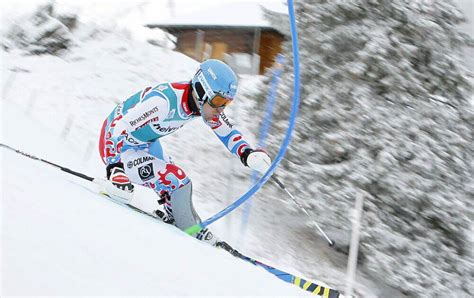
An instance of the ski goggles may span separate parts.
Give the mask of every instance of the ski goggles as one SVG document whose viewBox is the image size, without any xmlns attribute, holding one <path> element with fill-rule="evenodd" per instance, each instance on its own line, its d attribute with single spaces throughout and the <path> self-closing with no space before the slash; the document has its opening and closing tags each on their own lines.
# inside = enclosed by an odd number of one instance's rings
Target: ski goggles
<svg viewBox="0 0 474 298">
<path fill-rule="evenodd" d="M 232 103 L 232 99 L 231 98 L 227 98 L 218 94 L 215 94 L 214 97 L 211 98 L 207 100 L 207 101 L 211 107 L 216 108 L 223 108 Z"/>
<path fill-rule="evenodd" d="M 212 108 L 223 108 L 233 102 L 233 98 L 227 97 L 219 93 L 214 92 L 210 87 L 201 72 L 197 74 L 199 81 L 194 83 L 194 90 L 196 91 L 197 95 L 202 102 L 208 102 Z"/>
</svg>

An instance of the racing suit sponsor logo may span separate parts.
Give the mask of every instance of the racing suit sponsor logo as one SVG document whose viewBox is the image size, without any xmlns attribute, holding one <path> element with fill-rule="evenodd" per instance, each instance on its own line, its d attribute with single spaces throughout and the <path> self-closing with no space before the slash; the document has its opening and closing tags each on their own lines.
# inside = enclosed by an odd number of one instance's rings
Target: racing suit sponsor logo
<svg viewBox="0 0 474 298">
<path fill-rule="evenodd" d="M 155 177 L 153 170 L 153 165 L 154 164 L 150 163 L 138 168 L 138 173 L 140 178 L 144 181 L 150 180 L 151 179 Z"/>
<path fill-rule="evenodd" d="M 134 145 L 138 145 L 139 144 L 133 137 L 128 134 L 128 132 L 124 131 L 123 130 L 122 134 L 125 140 L 129 143 Z"/>
<path fill-rule="evenodd" d="M 233 126 L 230 122 L 226 115 L 223 113 L 221 113 L 220 116 L 222 120 L 229 128 L 233 128 Z"/>
<path fill-rule="evenodd" d="M 154 129 L 162 133 L 171 133 L 177 130 L 183 126 L 184 125 L 180 125 L 179 127 L 168 126 L 170 127 L 163 127 L 159 124 L 161 123 L 155 123 L 157 124 L 153 124 Z"/>
<path fill-rule="evenodd" d="M 116 116 L 120 115 L 121 117 L 123 108 L 123 103 L 119 103 L 121 104 L 118 104 L 115 111 L 115 115 L 118 115 Z"/>
<path fill-rule="evenodd" d="M 154 160 L 154 157 L 150 156 L 143 156 L 145 157 L 140 157 L 132 161 L 130 161 L 127 163 L 127 167 L 130 168 L 134 167 L 132 166 L 137 166 L 143 163 Z"/>
<path fill-rule="evenodd" d="M 159 111 L 158 107 L 154 107 L 154 108 L 146 112 L 141 115 L 136 119 L 131 121 L 129 121 L 129 123 L 132 127 L 136 125 L 141 121 L 145 120 L 147 118 L 151 115 Z"/>
<path fill-rule="evenodd" d="M 212 89 L 206 79 L 202 71 L 199 71 L 197 75 L 199 83 L 200 81 L 202 85 L 205 92 L 207 96 L 211 98 L 214 96 L 214 91 L 213 93 Z"/>
<path fill-rule="evenodd" d="M 217 80 L 217 77 L 212 68 L 209 67 L 207 70 L 210 75 L 211 76 L 213 80 Z"/>
<path fill-rule="evenodd" d="M 152 122 L 156 122 L 159 121 L 159 117 L 155 117 L 153 118 L 149 120 L 148 120 L 136 128 L 135 130 L 137 130 L 144 127 L 145 126 Z"/>
<path fill-rule="evenodd" d="M 183 109 L 187 116 L 188 115 L 192 113 L 192 112 L 187 102 L 188 101 L 183 99 L 181 103 L 181 105 Z"/>
</svg>

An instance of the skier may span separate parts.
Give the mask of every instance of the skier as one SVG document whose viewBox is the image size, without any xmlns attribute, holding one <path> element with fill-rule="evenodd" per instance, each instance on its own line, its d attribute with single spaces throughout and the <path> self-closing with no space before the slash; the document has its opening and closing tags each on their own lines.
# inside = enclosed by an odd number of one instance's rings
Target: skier
<svg viewBox="0 0 474 298">
<path fill-rule="evenodd" d="M 187 82 L 161 83 L 154 87 L 147 87 L 116 106 L 102 126 L 99 145 L 100 155 L 106 166 L 106 174 L 118 197 L 126 201 L 131 199 L 134 189 L 133 183 L 152 188 L 159 196 L 158 203 L 164 205 L 165 214 L 158 209 L 154 213 L 168 222 L 172 223 L 182 230 L 202 222 L 192 205 L 192 184 L 190 179 L 179 166 L 175 165 L 162 149 L 159 139 L 176 131 L 194 119 L 201 117 L 232 154 L 236 155 L 244 165 L 263 173 L 267 171 L 271 163 L 271 159 L 263 149 L 253 149 L 244 139 L 239 131 L 235 129 L 224 112 L 225 107 L 233 102 L 237 87 L 237 77 L 230 67 L 219 60 L 210 59 L 201 63 L 192 80 Z M 214 245 L 219 245 L 219 240 L 207 228 L 193 236 Z"/>
</svg>

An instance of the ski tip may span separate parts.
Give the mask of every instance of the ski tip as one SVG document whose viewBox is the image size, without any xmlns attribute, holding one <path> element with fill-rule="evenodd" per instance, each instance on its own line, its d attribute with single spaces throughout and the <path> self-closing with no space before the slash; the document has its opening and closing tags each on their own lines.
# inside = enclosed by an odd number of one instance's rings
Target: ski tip
<svg viewBox="0 0 474 298">
<path fill-rule="evenodd" d="M 334 247 L 336 243 L 335 242 L 333 239 L 330 243 L 329 241 L 328 243 L 330 247 Z"/>
</svg>

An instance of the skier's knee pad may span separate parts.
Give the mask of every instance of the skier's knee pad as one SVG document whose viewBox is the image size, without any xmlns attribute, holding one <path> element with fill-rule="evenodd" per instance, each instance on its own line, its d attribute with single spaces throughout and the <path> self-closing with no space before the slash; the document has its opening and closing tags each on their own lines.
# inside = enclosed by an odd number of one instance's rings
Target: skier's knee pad
<svg viewBox="0 0 474 298">
<path fill-rule="evenodd" d="M 197 214 L 194 208 L 192 201 L 192 183 L 190 182 L 174 191 L 170 194 L 170 203 L 172 210 L 172 214 L 175 221 L 175 225 L 180 229 L 183 230 L 201 222 L 201 220 Z"/>
</svg>

